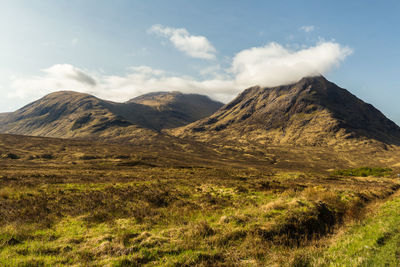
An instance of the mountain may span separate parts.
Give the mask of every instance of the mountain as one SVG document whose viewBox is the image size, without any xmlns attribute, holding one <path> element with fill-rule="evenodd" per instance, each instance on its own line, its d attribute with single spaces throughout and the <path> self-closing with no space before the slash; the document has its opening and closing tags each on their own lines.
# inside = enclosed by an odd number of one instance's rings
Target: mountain
<svg viewBox="0 0 400 267">
<path fill-rule="evenodd" d="M 109 136 L 110 132 L 122 129 L 130 128 L 129 131 L 139 130 L 139 128 L 129 121 L 108 109 L 108 106 L 112 106 L 112 102 L 107 102 L 90 95 L 75 92 L 63 91 L 50 94 L 36 101 L 31 103 L 16 111 L 0 119 L 0 132 L 27 135 L 57 137 L 69 138 L 74 137 L 104 136 L 106 130 Z"/>
<path fill-rule="evenodd" d="M 151 107 L 163 115 L 152 118 L 158 121 L 157 124 L 160 125 L 159 129 L 168 128 L 173 128 L 188 124 L 188 123 L 196 121 L 209 116 L 223 106 L 223 103 L 211 100 L 209 97 L 197 94 L 184 94 L 180 92 L 153 92 L 155 93 L 150 93 L 139 96 L 128 101 L 127 103 L 135 103 Z"/>
<path fill-rule="evenodd" d="M 69 138 L 74 137 L 95 137 L 114 138 L 126 136 L 153 135 L 162 129 L 182 126 L 211 114 L 223 105 L 206 97 L 195 95 L 185 95 L 178 92 L 171 95 L 183 95 L 178 97 L 187 100 L 185 104 L 175 101 L 171 101 L 170 93 L 158 94 L 157 100 L 161 103 L 166 103 L 158 106 L 138 103 L 141 102 L 134 99 L 125 103 L 117 103 L 100 99 L 91 95 L 68 91 L 52 93 L 44 97 L 0 118 L 0 132 L 5 133 Z M 201 99 L 202 110 L 197 114 L 184 114 L 189 110 L 195 110 L 196 106 L 191 109 L 190 105 L 198 105 L 195 99 Z M 144 96 L 138 99 L 145 99 L 149 96 Z"/>
<path fill-rule="evenodd" d="M 400 127 L 386 117 L 378 110 L 371 105 L 364 102 L 349 92 L 328 81 L 323 76 L 304 78 L 294 84 L 269 88 L 256 86 L 247 89 L 232 101 L 209 117 L 169 132 L 180 137 L 190 137 L 204 141 L 217 140 L 245 142 L 252 141 L 261 144 L 287 144 L 321 146 L 326 145 L 345 145 L 353 141 L 368 142 L 375 140 L 383 143 L 400 145 Z"/>
</svg>

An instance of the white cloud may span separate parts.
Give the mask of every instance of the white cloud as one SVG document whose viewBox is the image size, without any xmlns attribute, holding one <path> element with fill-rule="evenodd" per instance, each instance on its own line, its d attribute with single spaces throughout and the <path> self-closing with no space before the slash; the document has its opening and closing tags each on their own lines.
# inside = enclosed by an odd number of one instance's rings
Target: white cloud
<svg viewBox="0 0 400 267">
<path fill-rule="evenodd" d="M 263 47 L 256 47 L 241 51 L 234 58 L 232 64 L 232 71 L 236 78 L 236 84 L 240 87 L 245 87 L 254 85 L 269 86 L 275 86 L 292 83 L 297 81 L 304 77 L 311 76 L 322 75 L 328 72 L 332 67 L 336 66 L 353 52 L 349 47 L 344 47 L 337 43 L 331 42 L 322 42 L 315 46 L 306 48 L 299 50 L 290 50 L 276 43 L 272 43 L 268 44 Z"/>
<path fill-rule="evenodd" d="M 206 37 L 200 36 L 191 35 L 186 29 L 182 28 L 174 28 L 166 27 L 157 24 L 152 26 L 148 31 L 149 33 L 153 33 L 160 36 L 168 38 L 177 49 L 185 53 L 190 56 L 195 58 L 208 59 L 215 59 L 216 50 Z"/>
<path fill-rule="evenodd" d="M 300 27 L 300 30 L 305 31 L 303 32 L 309 33 L 315 30 L 315 26 L 311 25 L 306 25 L 308 26 L 304 26 Z"/>
<path fill-rule="evenodd" d="M 71 40 L 71 44 L 72 46 L 76 46 L 78 44 L 79 40 L 78 38 L 75 38 Z"/>
<path fill-rule="evenodd" d="M 43 75 L 30 77 L 31 78 L 12 77 L 11 87 L 15 90 L 7 95 L 10 97 L 25 98 L 31 99 L 29 98 L 40 96 L 52 92 L 62 90 L 71 90 L 83 92 L 91 91 L 95 92 L 98 85 L 94 78 L 83 70 L 68 64 L 56 64 L 49 68 L 42 70 Z"/>
<path fill-rule="evenodd" d="M 68 64 L 57 64 L 47 69 L 41 70 L 46 73 L 47 73 L 49 77 L 56 79 L 61 79 L 59 80 L 67 79 L 81 83 L 91 86 L 95 86 L 96 82 L 91 76 L 87 74 L 82 70 L 78 68 Z"/>
<path fill-rule="evenodd" d="M 62 90 L 70 90 L 92 94 L 101 98 L 115 101 L 122 102 L 139 95 L 150 92 L 163 91 L 180 91 L 186 93 L 196 93 L 209 95 L 214 98 L 226 101 L 231 99 L 235 86 L 233 80 L 211 79 L 200 81 L 192 77 L 171 75 L 162 70 L 153 69 L 147 66 L 129 67 L 125 75 L 113 75 L 91 74 L 73 66 L 68 64 L 59 64 L 43 70 L 43 75 L 24 78 L 18 77 L 14 77 L 11 83 L 13 90 L 8 96 L 12 98 L 21 98 L 29 101 L 34 100 L 46 94 Z"/>
<path fill-rule="evenodd" d="M 226 102 L 230 100 L 245 88 L 256 85 L 265 86 L 277 86 L 295 82 L 304 77 L 325 74 L 352 53 L 351 49 L 334 42 L 321 42 L 316 45 L 295 50 L 291 50 L 276 43 L 271 43 L 261 47 L 255 47 L 238 52 L 232 60 L 231 67 L 227 70 L 222 69 L 219 65 L 213 65 L 201 72 L 206 78 L 200 79 L 188 76 L 170 74 L 166 71 L 144 66 L 130 67 L 124 75 L 106 75 L 102 73 L 91 73 L 68 64 L 59 64 L 43 70 L 43 74 L 39 76 L 27 77 L 15 77 L 11 83 L 14 93 L 8 95 L 12 97 L 19 97 L 31 101 L 48 93 L 61 90 L 73 90 L 92 94 L 102 98 L 117 101 L 126 101 L 131 98 L 145 93 L 159 91 L 180 91 L 186 93 L 196 93 L 208 95 L 215 99 Z"/>
</svg>

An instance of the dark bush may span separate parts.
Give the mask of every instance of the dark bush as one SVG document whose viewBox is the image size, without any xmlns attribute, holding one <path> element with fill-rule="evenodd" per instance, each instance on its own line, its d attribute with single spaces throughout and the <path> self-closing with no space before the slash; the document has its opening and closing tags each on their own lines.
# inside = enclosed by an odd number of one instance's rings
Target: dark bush
<svg viewBox="0 0 400 267">
<path fill-rule="evenodd" d="M 21 158 L 17 155 L 13 153 L 6 153 L 8 154 L 4 154 L 3 153 L 2 158 L 13 159 L 17 159 Z"/>
<path fill-rule="evenodd" d="M 375 167 L 362 167 L 353 169 L 336 170 L 333 175 L 346 176 L 358 176 L 365 177 L 369 176 L 380 177 L 386 176 L 391 174 L 392 170 L 393 169 L 387 168 L 383 168 L 379 167 L 373 168 Z"/>
</svg>

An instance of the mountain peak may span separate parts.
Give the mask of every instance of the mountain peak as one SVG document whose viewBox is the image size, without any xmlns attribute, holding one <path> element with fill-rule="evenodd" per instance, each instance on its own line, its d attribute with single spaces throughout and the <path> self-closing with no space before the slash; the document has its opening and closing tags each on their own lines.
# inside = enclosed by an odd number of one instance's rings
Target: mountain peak
<svg viewBox="0 0 400 267">
<path fill-rule="evenodd" d="M 297 81 L 297 82 L 286 85 L 279 86 L 273 87 L 263 87 L 275 90 L 278 88 L 285 90 L 288 88 L 297 88 L 301 90 L 312 89 L 312 88 L 317 89 L 327 89 L 328 87 L 332 87 L 333 83 L 327 80 L 324 76 L 320 75 L 316 75 L 318 76 L 310 76 L 304 77 Z"/>
<path fill-rule="evenodd" d="M 86 97 L 88 96 L 95 97 L 89 94 L 75 91 L 63 90 L 61 91 L 53 92 L 46 95 L 41 99 L 46 99 L 60 97 Z"/>
<path fill-rule="evenodd" d="M 337 86 L 333 83 L 327 80 L 324 76 L 320 75 L 319 76 L 305 77 L 301 79 L 296 83 L 293 85 L 296 85 L 304 90 L 308 89 L 321 90 L 327 90 L 330 88 L 335 90 L 339 88 L 338 86 Z"/>
<path fill-rule="evenodd" d="M 315 75 L 317 76 L 310 76 L 304 77 L 297 82 L 298 83 L 306 83 L 310 84 L 315 83 L 325 83 L 329 82 L 324 76 L 320 75 Z"/>
<path fill-rule="evenodd" d="M 137 103 L 144 100 L 157 99 L 169 97 L 174 97 L 178 95 L 182 95 L 183 94 L 179 91 L 160 91 L 156 92 L 152 92 L 141 95 L 131 99 L 128 101 L 126 102 L 133 102 Z"/>
</svg>

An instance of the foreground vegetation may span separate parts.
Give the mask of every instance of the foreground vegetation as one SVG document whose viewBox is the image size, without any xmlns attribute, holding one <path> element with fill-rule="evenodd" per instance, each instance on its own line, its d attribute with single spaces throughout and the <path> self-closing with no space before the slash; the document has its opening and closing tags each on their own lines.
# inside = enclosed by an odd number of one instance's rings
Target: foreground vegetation
<svg viewBox="0 0 400 267">
<path fill-rule="evenodd" d="M 4 155 L 0 162 L 0 266 L 48 266 L 52 265 L 109 266 L 136 266 L 140 265 L 157 266 L 233 266 L 263 266 L 267 265 L 292 266 L 304 266 L 308 264 L 351 263 L 347 258 L 362 250 L 363 263 L 372 259 L 372 252 L 380 253 L 377 249 L 364 250 L 363 246 L 375 248 L 388 248 L 391 254 L 397 241 L 397 232 L 391 232 L 398 219 L 386 220 L 391 210 L 398 207 L 398 201 L 389 202 L 381 215 L 375 215 L 386 223 L 382 228 L 376 227 L 374 218 L 358 228 L 366 237 L 355 243 L 361 249 L 352 249 L 349 245 L 354 232 L 344 233 L 336 246 L 329 247 L 330 241 L 343 226 L 363 218 L 368 207 L 377 201 L 385 200 L 399 189 L 400 183 L 392 174 L 381 177 L 358 177 L 320 172 L 316 169 L 305 172 L 281 168 L 263 167 L 266 163 L 262 162 L 255 167 L 238 162 L 231 165 L 222 163 L 226 154 L 215 165 L 212 158 L 205 164 L 187 154 L 186 162 L 174 162 L 174 154 L 156 154 L 151 151 L 138 151 L 128 147 L 52 141 L 41 145 L 26 145 L 10 150 L 10 141 L 0 143 Z M 371 232 L 366 228 L 369 224 L 377 232 Z"/>
<path fill-rule="evenodd" d="M 80 181 L 66 183 L 29 185 L 3 186 L 0 192 L 1 211 L 0 265 L 32 264 L 45 265 L 88 263 L 108 264 L 120 266 L 149 264 L 190 266 L 194 264 L 251 265 L 272 262 L 284 263 L 283 253 L 293 256 L 289 248 L 304 246 L 316 238 L 332 233 L 335 226 L 347 219 L 360 216 L 359 212 L 368 201 L 388 196 L 399 186 L 387 179 L 384 185 L 370 178 L 369 182 L 343 179 L 335 181 L 321 179 L 315 180 L 311 177 L 298 177 L 281 181 L 278 174 L 264 176 L 255 172 L 191 169 L 158 169 L 141 167 L 130 170 L 146 176 L 155 176 L 153 180 L 125 178 L 123 182 L 105 182 L 96 183 Z"/>
<path fill-rule="evenodd" d="M 337 266 L 400 266 L 400 195 L 396 194 L 392 199 L 383 204 L 375 205 L 373 210 L 370 211 L 374 214 L 360 223 L 354 224 L 341 234 L 334 240 L 334 244 L 321 255 L 315 255 L 313 265 L 324 266 L 330 265 Z"/>
</svg>

